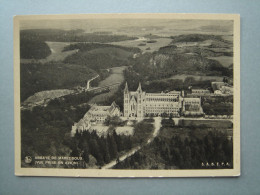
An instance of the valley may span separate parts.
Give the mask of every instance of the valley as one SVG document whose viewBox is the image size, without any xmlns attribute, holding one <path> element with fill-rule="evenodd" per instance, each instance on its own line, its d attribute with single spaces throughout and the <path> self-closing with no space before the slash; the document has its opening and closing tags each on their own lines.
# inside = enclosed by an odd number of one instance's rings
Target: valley
<svg viewBox="0 0 260 195">
<path fill-rule="evenodd" d="M 190 92 L 190 86 L 204 90 L 211 89 L 211 81 L 223 82 L 223 78 L 232 80 L 233 74 L 233 55 L 232 42 L 219 36 L 190 34 L 178 36 L 163 36 L 148 34 L 134 36 L 91 33 L 84 33 L 80 30 L 74 31 L 45 31 L 41 32 L 35 31 L 30 32 L 35 38 L 36 42 L 44 45 L 43 52 L 24 53 L 26 58 L 21 59 L 22 145 L 25 149 L 21 155 L 46 155 L 44 154 L 71 156 L 80 156 L 84 159 L 82 167 L 74 167 L 72 168 L 135 169 L 153 169 L 200 168 L 199 162 L 211 157 L 209 153 L 205 152 L 202 143 L 218 151 L 213 142 L 220 143 L 226 152 L 220 158 L 230 160 L 230 148 L 232 133 L 232 118 L 226 115 L 232 116 L 233 98 L 219 97 L 211 91 L 209 96 L 198 98 L 205 112 L 197 116 L 174 116 L 161 114 L 146 116 L 141 120 L 134 118 L 129 121 L 124 113 L 124 92 L 125 82 L 129 84 L 130 95 L 133 95 L 139 83 L 142 83 L 143 92 L 160 94 L 166 94 L 173 91 L 184 91 L 184 96 Z M 106 124 L 93 121 L 93 127 L 99 127 L 108 132 L 105 136 L 100 136 L 96 130 L 76 131 L 75 136 L 71 136 L 71 128 L 82 119 L 95 103 L 100 106 L 107 106 L 111 104 L 115 102 L 115 108 L 119 109 L 117 125 Z M 130 121 L 131 134 L 117 134 L 116 129 L 122 129 Z M 196 159 L 196 164 L 189 164 L 192 152 L 203 154 Z M 105 116 L 110 110 L 101 111 L 99 119 Z M 213 119 L 203 118 L 205 113 L 210 115 Z M 35 142 L 31 143 L 29 137 L 37 137 Z M 219 121 L 224 121 L 225 126 L 218 126 Z M 138 101 L 134 95 L 131 101 Z M 186 148 L 181 148 L 184 144 L 188 144 Z M 26 32 L 23 36 L 26 41 Z M 43 137 L 43 142 L 39 137 Z"/>
</svg>

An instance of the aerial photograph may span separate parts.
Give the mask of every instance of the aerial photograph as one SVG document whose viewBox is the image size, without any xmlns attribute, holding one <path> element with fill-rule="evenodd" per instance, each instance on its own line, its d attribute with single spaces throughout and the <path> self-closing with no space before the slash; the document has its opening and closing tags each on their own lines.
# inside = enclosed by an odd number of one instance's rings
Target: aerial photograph
<svg viewBox="0 0 260 195">
<path fill-rule="evenodd" d="M 21 20 L 19 30 L 20 74 L 21 150 L 21 168 L 87 169 L 138 170 L 170 170 L 233 169 L 234 163 L 233 153 L 234 82 L 233 76 L 234 30 L 234 20 L 156 18 L 108 17 L 93 18 Z"/>
</svg>

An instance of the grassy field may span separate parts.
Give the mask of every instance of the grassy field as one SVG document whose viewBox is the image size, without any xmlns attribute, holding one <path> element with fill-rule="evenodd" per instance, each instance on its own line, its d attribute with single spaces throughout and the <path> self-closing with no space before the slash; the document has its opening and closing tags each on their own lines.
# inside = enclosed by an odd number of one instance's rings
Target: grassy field
<svg viewBox="0 0 260 195">
<path fill-rule="evenodd" d="M 67 56 L 72 54 L 78 51 L 76 50 L 74 50 L 63 52 L 62 51 L 64 47 L 70 44 L 69 42 L 46 42 L 47 44 L 50 48 L 52 53 L 51 54 L 51 55 L 46 58 L 46 61 L 60 61 L 64 60 Z"/>
<path fill-rule="evenodd" d="M 233 42 L 233 35 L 223 35 L 222 37 L 223 39 L 228 41 Z"/>
<path fill-rule="evenodd" d="M 178 47 L 186 47 L 201 46 L 199 47 L 205 46 L 209 46 L 211 45 L 213 41 L 211 40 L 204 40 L 206 41 L 198 42 L 178 42 L 173 44 L 176 45 Z"/>
<path fill-rule="evenodd" d="M 43 91 L 33 94 L 35 95 L 31 96 L 24 101 L 24 103 L 33 103 L 42 101 L 46 99 L 52 99 L 56 98 L 73 93 L 74 91 L 75 90 L 62 89 L 59 89 L 55 90 Z"/>
<path fill-rule="evenodd" d="M 118 42 L 111 42 L 110 44 L 123 46 L 128 47 L 136 47 L 142 50 L 142 52 L 152 52 L 157 51 L 162 47 L 169 45 L 171 43 L 172 39 L 168 38 L 156 38 L 152 39 L 156 42 L 149 42 L 149 39 L 144 38 L 140 38 L 136 40 L 130 40 Z M 149 50 L 146 48 L 150 48 Z"/>
<path fill-rule="evenodd" d="M 227 56 L 221 56 L 217 57 L 208 57 L 208 59 L 212 59 L 218 61 L 225 67 L 229 67 L 233 62 L 233 57 Z"/>
<path fill-rule="evenodd" d="M 185 74 L 181 74 L 179 75 L 175 75 L 170 78 L 171 79 L 178 79 L 183 81 L 188 77 L 192 77 L 196 80 L 198 81 L 200 80 L 204 81 L 205 80 L 220 81 L 224 80 L 223 79 L 223 77 L 219 76 L 214 76 L 198 75 L 193 75 Z"/>
<path fill-rule="evenodd" d="M 52 61 L 62 61 L 68 56 L 73 54 L 77 52 L 77 50 L 73 50 L 62 52 L 62 51 L 66 46 L 70 45 L 70 42 L 53 42 L 47 41 L 46 43 L 49 47 L 51 51 L 51 53 L 47 58 L 43 59 L 37 59 L 39 60 L 33 59 L 21 59 L 21 63 L 31 63 L 36 61 L 39 62 L 44 63 Z"/>
</svg>

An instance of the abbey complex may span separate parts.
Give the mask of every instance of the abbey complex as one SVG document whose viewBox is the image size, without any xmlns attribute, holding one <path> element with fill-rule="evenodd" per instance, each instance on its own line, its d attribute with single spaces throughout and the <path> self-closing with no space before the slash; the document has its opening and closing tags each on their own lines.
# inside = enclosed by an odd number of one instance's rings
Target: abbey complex
<svg viewBox="0 0 260 195">
<path fill-rule="evenodd" d="M 184 91 L 180 92 L 181 91 L 171 91 L 167 93 L 162 92 L 160 93 L 147 93 L 142 90 L 140 82 L 137 91 L 129 91 L 126 83 L 124 91 L 124 110 L 123 114 L 125 118 L 137 117 L 139 118 L 153 116 L 163 116 L 163 115 L 175 117 L 180 117 L 180 115 L 202 115 L 203 111 L 201 106 L 201 102 L 200 98 L 188 97 L 184 97 Z"/>
<path fill-rule="evenodd" d="M 112 117 L 116 116 L 120 117 L 124 120 L 140 120 L 146 117 L 154 117 L 163 116 L 174 117 L 178 118 L 182 116 L 194 116 L 200 117 L 204 115 L 204 113 L 201 104 L 201 98 L 196 95 L 195 97 L 191 96 L 185 97 L 184 91 L 175 91 L 156 93 L 147 93 L 143 91 L 140 82 L 136 91 L 129 91 L 127 83 L 126 82 L 123 94 L 124 98 L 123 99 L 123 111 L 121 111 L 118 105 L 114 102 L 109 106 L 100 106 L 96 104 L 92 105 L 92 106 L 80 121 L 72 126 L 72 130 L 71 134 L 72 136 L 78 131 L 82 132 L 90 129 L 94 126 L 103 124 L 107 117 Z M 103 128 L 102 126 L 102 131 L 107 131 Z M 203 92 L 204 94 L 208 94 L 207 92 Z"/>
</svg>

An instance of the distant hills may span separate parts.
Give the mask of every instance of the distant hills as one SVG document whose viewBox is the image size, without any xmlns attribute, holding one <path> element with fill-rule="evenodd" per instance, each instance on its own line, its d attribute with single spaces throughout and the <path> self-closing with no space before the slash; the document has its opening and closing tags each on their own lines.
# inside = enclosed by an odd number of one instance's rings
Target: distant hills
<svg viewBox="0 0 260 195">
<path fill-rule="evenodd" d="M 113 42 L 128 40 L 133 40 L 138 38 L 136 37 L 131 37 L 124 35 L 102 34 L 98 32 L 90 33 L 86 33 L 82 30 L 81 29 L 73 30 L 69 30 L 49 29 L 31 29 L 29 30 L 21 30 L 20 33 L 20 39 L 31 40 L 49 41 L 60 42 L 98 42 L 102 43 Z"/>
<path fill-rule="evenodd" d="M 221 35 L 215 35 L 199 34 L 185 34 L 187 35 L 171 36 L 172 40 L 173 39 L 172 43 L 183 42 L 200 42 L 208 40 L 212 40 L 219 41 L 223 42 L 230 43 L 230 41 L 224 40 Z"/>
</svg>

